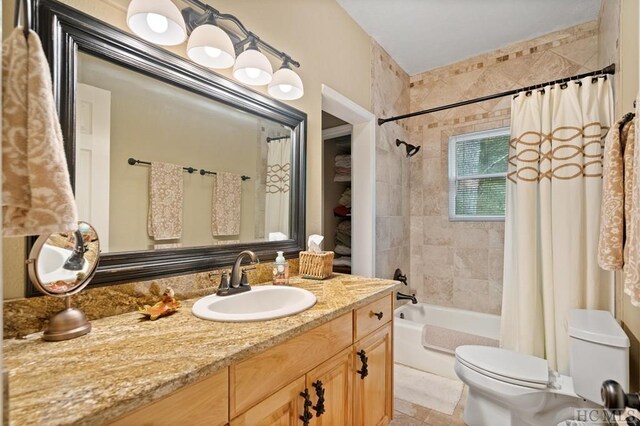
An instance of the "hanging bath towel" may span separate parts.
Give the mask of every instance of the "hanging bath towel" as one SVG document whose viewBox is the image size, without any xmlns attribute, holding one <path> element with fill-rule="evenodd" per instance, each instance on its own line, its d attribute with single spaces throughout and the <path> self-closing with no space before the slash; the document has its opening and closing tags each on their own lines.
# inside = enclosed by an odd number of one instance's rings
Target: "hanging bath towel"
<svg viewBox="0 0 640 426">
<path fill-rule="evenodd" d="M 77 229 L 77 208 L 71 187 L 63 143 L 63 139 L 54 101 L 49 67 L 37 34 L 30 30 L 27 42 L 22 28 L 16 28 L 3 43 L 2 68 L 2 188 L 3 234 L 7 236 L 22 236 L 73 230 Z"/>
<path fill-rule="evenodd" d="M 629 217 L 629 234 L 627 238 L 625 264 L 623 269 L 624 273 L 624 291 L 630 298 L 631 304 L 640 308 L 640 181 L 635 175 L 632 183 L 632 187 L 628 189 L 631 194 L 630 209 L 628 213 Z M 640 164 L 640 149 L 635 149 L 634 152 L 632 169 Z M 639 121 L 640 103 L 637 102 L 638 106 L 636 110 L 636 115 L 633 130 L 638 129 Z"/>
<path fill-rule="evenodd" d="M 150 169 L 149 192 L 148 231 L 148 235 L 157 241 L 181 239 L 182 235 L 183 207 L 183 173 L 182 166 L 172 164 L 156 162 L 152 162 Z"/>
<path fill-rule="evenodd" d="M 212 233 L 213 237 L 238 235 L 240 231 L 241 207 L 241 184 L 242 180 L 240 175 L 222 172 L 217 172 L 213 179 L 214 181 L 212 201 Z"/>
<path fill-rule="evenodd" d="M 598 252 L 598 263 L 601 268 L 612 271 L 622 269 L 625 263 L 625 252 L 626 240 L 630 233 L 633 182 L 634 178 L 633 160 L 635 145 L 635 134 L 633 122 L 625 123 L 622 118 L 616 122 L 607 135 L 605 143 L 603 163 L 603 192 L 601 210 L 600 230 Z"/>
</svg>

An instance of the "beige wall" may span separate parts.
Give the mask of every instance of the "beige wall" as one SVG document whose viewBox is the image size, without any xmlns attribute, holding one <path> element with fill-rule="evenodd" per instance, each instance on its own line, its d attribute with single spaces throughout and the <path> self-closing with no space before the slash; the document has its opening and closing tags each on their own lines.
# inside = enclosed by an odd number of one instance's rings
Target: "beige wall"
<svg viewBox="0 0 640 426">
<path fill-rule="evenodd" d="M 637 97 L 640 84 L 639 62 L 640 50 L 639 42 L 640 38 L 640 8 L 637 0 L 622 0 L 621 6 L 620 39 L 620 65 L 621 77 L 620 115 L 633 110 L 633 102 Z M 632 305 L 627 295 L 623 295 L 622 312 L 621 316 L 623 325 L 632 343 L 630 364 L 631 368 L 631 391 L 640 391 L 640 308 Z"/>
<path fill-rule="evenodd" d="M 371 105 L 371 39 L 334 0 L 271 0 L 255 1 L 213 0 L 209 2 L 220 11 L 234 14 L 251 30 L 273 45 L 284 50 L 301 63 L 301 67 L 298 71 L 305 85 L 305 94 L 303 98 L 289 103 L 308 114 L 307 177 L 307 234 L 322 232 L 322 211 L 321 188 L 322 166 L 321 110 L 322 106 L 321 85 L 326 84 L 368 110 Z M 120 28 L 127 30 L 125 21 L 127 0 L 63 0 L 68 4 Z M 22 256 L 24 249 L 23 240 L 17 239 L 6 243 L 3 253 L 8 270 L 3 274 L 5 286 L 5 297 L 20 297 L 24 283 Z M 14 1 L 3 0 L 3 21 L 10 26 Z M 173 50 L 184 56 L 185 44 Z M 230 71 L 224 71 L 223 75 L 230 77 Z M 267 92 L 261 87 L 260 92 Z"/>
<path fill-rule="evenodd" d="M 256 187 L 265 181 L 265 167 L 257 168 L 258 158 L 267 146 L 266 139 L 260 137 L 264 120 L 160 81 L 86 54 L 81 54 L 78 66 L 78 81 L 111 92 L 110 184 L 109 215 L 109 252 L 152 249 L 155 242 L 147 234 L 148 189 L 149 166 L 130 166 L 126 160 L 131 157 L 148 161 L 162 161 L 214 171 L 224 171 L 252 177 L 241 185 L 241 202 L 240 235 L 229 238 L 242 241 L 257 241 L 254 222 L 265 220 L 263 202 L 261 211 L 256 211 Z M 193 174 L 184 173 L 183 233 L 179 242 L 185 247 L 224 243 L 228 238 L 214 238 L 211 233 L 211 217 L 213 176 L 202 176 L 197 172 Z M 289 130 L 280 125 L 280 135 L 287 135 Z"/>
<path fill-rule="evenodd" d="M 419 153 L 410 159 L 406 158 L 406 149 L 395 145 L 396 138 L 409 143 L 408 121 L 390 122 L 378 127 L 376 137 L 376 277 L 392 278 L 396 268 L 401 268 L 406 275 L 410 270 L 409 241 L 409 166 L 419 162 L 423 153 Z M 377 43 L 373 42 L 372 49 L 372 93 L 373 113 L 378 117 L 389 117 L 409 112 L 409 77 Z"/>
<path fill-rule="evenodd" d="M 640 10 L 637 0 L 608 0 L 602 2 L 599 18 L 599 66 L 605 66 L 611 63 L 615 63 L 617 67 L 614 88 L 616 92 L 615 107 L 615 116 L 619 117 L 625 113 L 633 110 L 633 102 L 638 93 L 640 75 L 638 66 L 640 30 L 639 32 Z M 629 297 L 624 294 L 622 285 L 624 278 L 621 273 L 616 276 L 617 283 L 616 300 L 616 316 L 621 322 L 631 342 L 630 361 L 631 392 L 640 390 L 640 308 L 631 305 Z"/>
<path fill-rule="evenodd" d="M 429 303 L 496 314 L 501 314 L 504 222 L 449 222 L 448 217 L 448 141 L 450 136 L 483 130 L 510 126 L 510 97 L 498 99 L 410 119 L 412 144 L 422 145 L 422 152 L 411 165 L 411 220 L 411 280 L 417 288 L 419 299 Z M 596 69 L 597 63 L 597 22 L 591 22 L 510 46 L 454 64 L 411 77 L 411 112 L 535 84 Z"/>
</svg>

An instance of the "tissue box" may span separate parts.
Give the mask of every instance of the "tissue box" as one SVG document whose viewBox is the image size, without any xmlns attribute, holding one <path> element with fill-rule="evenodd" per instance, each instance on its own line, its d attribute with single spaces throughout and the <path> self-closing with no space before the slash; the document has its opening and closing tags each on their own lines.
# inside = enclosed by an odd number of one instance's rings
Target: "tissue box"
<svg viewBox="0 0 640 426">
<path fill-rule="evenodd" d="M 328 251 L 317 253 L 315 252 L 303 251 L 299 253 L 299 272 L 302 277 L 314 279 L 325 279 L 332 275 L 333 269 L 334 251 Z"/>
</svg>

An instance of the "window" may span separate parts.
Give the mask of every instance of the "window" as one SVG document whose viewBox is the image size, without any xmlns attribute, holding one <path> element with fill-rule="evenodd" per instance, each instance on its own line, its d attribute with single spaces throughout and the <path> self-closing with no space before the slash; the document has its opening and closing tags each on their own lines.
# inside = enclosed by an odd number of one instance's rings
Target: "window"
<svg viewBox="0 0 640 426">
<path fill-rule="evenodd" d="M 509 127 L 501 129 L 463 134 L 450 137 L 449 142 L 449 219 L 455 221 L 481 221 L 504 220 L 506 196 L 506 177 L 508 164 L 509 142 Z"/>
</svg>

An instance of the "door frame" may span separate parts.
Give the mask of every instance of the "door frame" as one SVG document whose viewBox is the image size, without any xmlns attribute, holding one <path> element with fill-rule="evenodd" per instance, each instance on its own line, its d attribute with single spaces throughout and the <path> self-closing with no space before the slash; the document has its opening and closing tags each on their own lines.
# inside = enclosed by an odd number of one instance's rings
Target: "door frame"
<svg viewBox="0 0 640 426">
<path fill-rule="evenodd" d="M 375 276 L 375 217 L 376 213 L 375 204 L 375 192 L 376 144 L 375 140 L 376 124 L 376 118 L 374 114 L 328 86 L 323 84 L 321 88 L 322 98 L 322 110 L 352 125 L 352 216 L 352 274 L 370 277 Z M 324 182 L 322 189 L 324 193 Z"/>
</svg>

